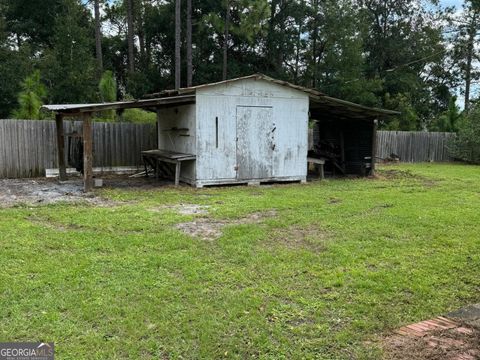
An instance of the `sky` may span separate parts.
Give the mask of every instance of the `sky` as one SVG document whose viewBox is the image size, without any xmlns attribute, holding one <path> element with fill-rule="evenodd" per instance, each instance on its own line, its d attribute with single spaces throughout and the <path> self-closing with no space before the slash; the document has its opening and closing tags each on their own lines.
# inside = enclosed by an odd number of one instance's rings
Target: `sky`
<svg viewBox="0 0 480 360">
<path fill-rule="evenodd" d="M 444 6 L 455 6 L 459 8 L 461 8 L 462 3 L 463 5 L 463 0 L 440 0 L 440 3 Z"/>
</svg>

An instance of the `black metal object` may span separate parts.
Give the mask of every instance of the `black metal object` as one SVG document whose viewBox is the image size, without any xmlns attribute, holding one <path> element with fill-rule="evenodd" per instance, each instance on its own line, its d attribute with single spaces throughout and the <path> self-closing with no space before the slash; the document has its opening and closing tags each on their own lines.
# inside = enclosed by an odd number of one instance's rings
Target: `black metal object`
<svg viewBox="0 0 480 360">
<path fill-rule="evenodd" d="M 84 173 L 84 159 L 83 144 L 83 140 L 82 136 L 75 132 L 68 135 L 68 154 L 67 158 L 68 160 L 68 164 L 73 167 L 82 174 Z"/>
</svg>

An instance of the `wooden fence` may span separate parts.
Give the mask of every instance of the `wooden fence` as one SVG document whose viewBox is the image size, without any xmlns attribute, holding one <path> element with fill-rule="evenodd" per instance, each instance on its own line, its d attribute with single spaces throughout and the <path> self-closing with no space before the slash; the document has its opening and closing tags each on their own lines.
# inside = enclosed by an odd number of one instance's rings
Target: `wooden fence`
<svg viewBox="0 0 480 360">
<path fill-rule="evenodd" d="M 17 178 L 45 176 L 45 169 L 58 168 L 55 121 L 15 120 L 0 120 L 0 178 Z M 94 155 L 94 167 L 141 166 L 141 151 L 156 148 L 156 139 L 155 126 L 150 124 L 110 123 L 94 122 L 93 127 Z M 67 135 L 76 132 L 81 134 L 82 130 L 81 121 L 64 121 L 66 149 L 68 149 L 68 139 Z"/>
<path fill-rule="evenodd" d="M 455 137 L 455 133 L 433 132 L 417 132 L 395 131 L 378 131 L 377 136 L 377 158 L 383 159 L 388 158 L 393 154 L 397 155 L 402 162 L 442 162 L 453 161 L 449 153 L 448 146 Z"/>
<path fill-rule="evenodd" d="M 14 120 L 0 120 L 0 178 L 16 178 L 45 176 L 45 169 L 58 168 L 55 121 Z M 150 124 L 108 123 L 94 122 L 93 126 L 94 148 L 94 167 L 137 166 L 141 165 L 140 151 L 157 148 L 155 126 Z M 399 156 L 402 162 L 443 162 L 452 160 L 449 154 L 448 145 L 455 135 L 450 133 L 409 132 L 392 131 L 379 131 L 377 137 L 377 157 L 383 159 L 388 158 L 392 154 Z M 65 135 L 76 132 L 81 133 L 81 122 L 64 121 Z M 67 150 L 69 137 L 65 136 Z"/>
</svg>

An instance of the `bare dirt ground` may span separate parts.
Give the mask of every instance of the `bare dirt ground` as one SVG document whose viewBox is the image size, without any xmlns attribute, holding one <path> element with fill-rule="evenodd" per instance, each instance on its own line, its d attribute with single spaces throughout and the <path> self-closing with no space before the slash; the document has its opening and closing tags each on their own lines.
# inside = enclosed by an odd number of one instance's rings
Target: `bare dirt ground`
<svg viewBox="0 0 480 360">
<path fill-rule="evenodd" d="M 76 177 L 60 183 L 57 179 L 38 178 L 34 179 L 0 179 L 0 208 L 22 205 L 32 206 L 62 202 L 85 202 L 101 206 L 113 205 L 111 201 L 92 194 L 87 194 L 83 192 L 83 182 L 81 178 Z M 111 175 L 107 176 L 102 176 L 104 187 L 127 188 L 125 187 L 146 188 L 153 188 L 165 185 L 153 179 L 139 178 L 130 178 L 127 176 L 118 176 Z"/>
<path fill-rule="evenodd" d="M 225 219 L 216 219 L 205 217 L 196 218 L 194 221 L 177 224 L 176 228 L 188 235 L 199 238 L 203 240 L 213 240 L 218 239 L 222 235 L 224 227 L 230 225 L 252 224 L 256 224 L 260 223 L 264 220 L 270 218 L 275 217 L 277 213 L 274 209 L 266 212 L 258 212 L 250 214 L 248 216 L 238 219 L 227 220 Z M 205 209 L 202 209 L 201 214 L 205 214 Z M 191 206 L 188 206 L 183 209 L 191 209 Z M 183 210 L 179 210 L 180 214 Z"/>
</svg>

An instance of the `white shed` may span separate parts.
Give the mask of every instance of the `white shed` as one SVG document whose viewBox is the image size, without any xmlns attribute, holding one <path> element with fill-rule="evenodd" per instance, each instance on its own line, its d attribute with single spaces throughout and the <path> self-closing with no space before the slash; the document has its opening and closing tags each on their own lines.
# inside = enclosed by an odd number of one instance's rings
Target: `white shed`
<svg viewBox="0 0 480 360">
<path fill-rule="evenodd" d="M 77 116 L 83 121 L 83 160 L 85 190 L 90 191 L 93 186 L 93 150 L 92 117 L 96 112 L 134 108 L 140 108 L 157 111 L 158 139 L 158 149 L 143 151 L 142 156 L 146 164 L 150 163 L 158 175 L 161 170 L 169 173 L 172 169 L 164 163 L 174 164 L 175 183 L 183 181 L 197 187 L 208 185 L 289 181 L 306 181 L 308 154 L 313 162 L 324 164 L 327 171 L 333 174 L 348 174 L 367 175 L 375 171 L 376 135 L 377 120 L 399 114 L 394 111 L 371 108 L 327 96 L 321 92 L 271 78 L 261 74 L 250 76 L 187 88 L 153 94 L 147 99 L 95 104 L 73 104 L 47 105 L 42 108 L 56 113 L 58 159 L 60 179 L 66 179 L 63 118 Z M 309 152 L 308 133 L 309 118 L 313 125 L 313 144 Z"/>
<path fill-rule="evenodd" d="M 166 151 L 194 155 L 195 159 L 182 162 L 180 180 L 197 187 L 208 185 L 243 183 L 256 183 L 278 181 L 306 181 L 307 170 L 309 102 L 309 94 L 297 86 L 271 79 L 263 75 L 253 75 L 246 77 L 184 89 L 177 92 L 170 92 L 171 95 L 194 95 L 194 103 L 165 108 L 158 110 L 158 149 Z"/>
</svg>

